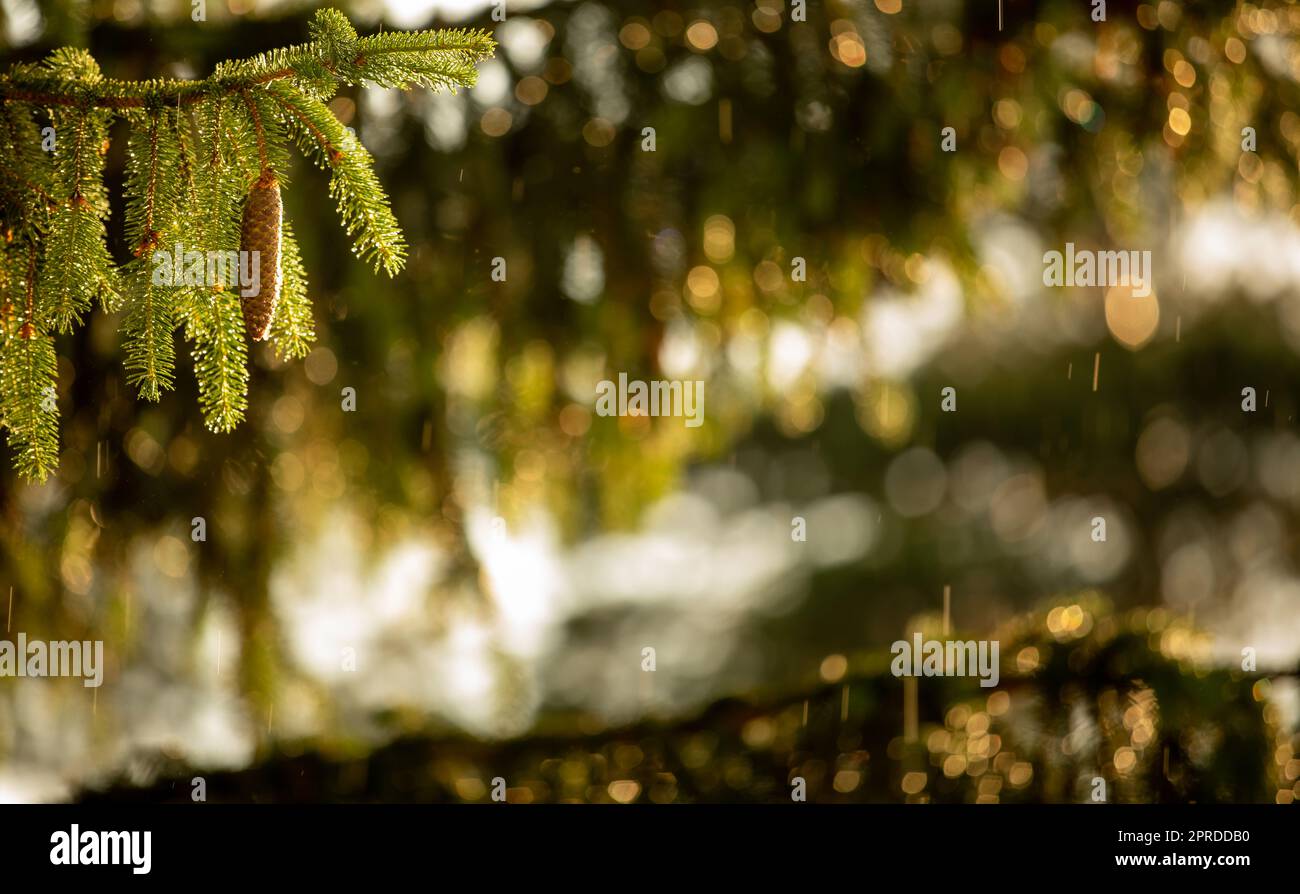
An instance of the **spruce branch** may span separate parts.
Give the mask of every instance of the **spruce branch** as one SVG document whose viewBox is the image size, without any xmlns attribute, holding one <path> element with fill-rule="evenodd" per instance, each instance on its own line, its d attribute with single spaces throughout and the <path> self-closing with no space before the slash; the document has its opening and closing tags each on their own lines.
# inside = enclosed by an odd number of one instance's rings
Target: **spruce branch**
<svg viewBox="0 0 1300 894">
<path fill-rule="evenodd" d="M 153 108 L 145 114 L 132 116 L 133 129 L 128 142 L 126 197 L 126 233 L 134 258 L 125 265 L 124 276 L 127 282 L 126 363 L 129 383 L 137 386 L 141 397 L 155 402 L 172 385 L 175 351 L 172 334 L 180 311 L 181 290 L 157 281 L 154 273 L 161 266 L 153 254 L 166 234 L 179 236 L 181 179 L 179 175 L 179 148 L 170 129 L 163 124 L 164 111 Z"/>
<path fill-rule="evenodd" d="M 388 32 L 359 38 L 346 17 L 335 9 L 318 10 L 308 43 L 219 64 L 210 77 L 200 80 L 156 79 L 134 82 L 97 77 L 74 86 L 66 74 L 27 66 L 14 66 L 7 75 L 0 76 L 0 97 L 46 106 L 94 107 L 113 110 L 141 109 L 157 103 L 187 105 L 204 101 L 217 93 L 234 94 L 281 80 L 319 85 L 332 81 L 334 85 L 371 83 L 381 86 L 408 88 L 414 86 L 455 88 L 475 84 L 477 64 L 492 55 L 496 44 L 486 30 L 446 29 L 438 31 Z M 92 58 L 81 50 L 60 50 L 67 57 L 62 71 L 72 71 Z"/>
<path fill-rule="evenodd" d="M 176 303 L 169 294 L 170 290 L 155 286 L 150 280 L 148 268 L 137 262 L 127 276 L 128 289 L 134 294 L 127 312 L 124 329 L 127 336 L 125 347 L 125 363 L 128 383 L 137 387 L 141 398 L 155 402 L 160 400 L 162 391 L 171 389 L 173 383 L 175 347 L 173 341 L 173 330 L 177 322 Z"/>
<path fill-rule="evenodd" d="M 247 405 L 248 369 L 243 317 L 238 296 L 230 290 L 215 291 L 188 327 L 188 336 L 194 343 L 192 357 L 199 386 L 199 400 L 206 425 L 214 432 L 230 432 L 243 418 Z"/>
<path fill-rule="evenodd" d="M 368 152 L 325 104 L 344 85 L 454 89 L 475 84 L 478 64 L 493 54 L 496 44 L 485 30 L 385 32 L 361 38 L 343 14 L 329 8 L 316 13 L 307 43 L 218 64 L 207 79 L 126 81 L 105 78 L 90 53 L 73 47 L 57 50 L 41 63 L 14 65 L 0 77 L 0 416 L 22 476 L 43 481 L 58 462 L 58 412 L 52 396 L 57 362 L 52 334 L 72 332 L 97 302 L 106 313 L 125 308 L 123 349 L 128 380 L 144 399 L 157 401 L 173 385 L 176 329 L 189 341 L 205 424 L 215 431 L 229 431 L 242 419 L 247 407 L 249 339 L 270 338 L 281 358 L 305 357 L 316 334 L 300 251 L 278 196 L 288 181 L 291 144 L 330 173 L 330 191 L 358 257 L 393 276 L 402 268 L 407 249 Z M 126 122 L 128 132 L 124 206 L 127 262 L 116 265 L 106 239 L 110 202 L 104 183 L 110 128 L 115 120 Z M 270 266 L 253 275 L 267 291 L 247 290 L 245 254 L 263 256 Z M 250 232 L 261 233 L 250 251 L 242 251 Z"/>
<path fill-rule="evenodd" d="M 258 160 L 260 168 L 264 171 L 270 167 L 265 130 L 257 103 L 253 101 L 247 89 L 241 91 L 240 95 L 249 112 L 252 121 L 257 144 Z"/>
<path fill-rule="evenodd" d="M 37 247 L 32 243 L 28 248 L 28 264 L 26 274 L 24 278 L 25 286 L 25 294 L 23 318 L 23 323 L 19 331 L 19 337 L 23 339 L 32 339 L 36 333 L 35 324 L 35 282 L 37 262 Z"/>
<path fill-rule="evenodd" d="M 51 172 L 41 154 L 41 135 L 33 119 L 19 110 L 14 103 L 0 103 L 0 207 L 11 207 L 20 209 L 7 230 L 8 236 L 13 237 L 12 226 L 21 226 L 28 231 L 18 235 L 33 237 L 44 230 L 49 214 L 59 205 L 52 194 Z"/>
<path fill-rule="evenodd" d="M 347 233 L 354 238 L 354 250 L 357 255 L 392 276 L 399 272 L 405 260 L 405 242 L 398 224 L 390 209 L 387 197 L 373 170 L 372 158 L 362 145 L 334 116 L 322 102 L 284 83 L 269 85 L 268 92 L 279 106 L 289 130 L 297 135 L 299 145 L 305 153 L 314 155 L 319 166 L 331 168 L 330 195 L 335 199 Z"/>
<path fill-rule="evenodd" d="M 115 306 L 118 294 L 117 275 L 106 245 L 104 225 L 84 199 L 74 199 L 61 204 L 51 218 L 39 286 L 48 314 L 50 328 L 58 332 L 69 332 L 78 324 L 97 296 L 107 308 Z"/>
<path fill-rule="evenodd" d="M 8 438 L 15 455 L 15 465 L 20 474 L 28 478 L 43 477 L 58 464 L 58 413 L 55 388 L 57 361 L 52 337 L 40 336 L 8 338 L 0 348 L 0 421 L 8 431 Z"/>
<path fill-rule="evenodd" d="M 277 355 L 282 359 L 301 359 L 306 357 L 316 337 L 310 300 L 307 288 L 307 279 L 297 243 L 290 226 L 286 220 L 282 236 L 282 257 L 283 287 L 279 305 L 272 325 L 271 336 Z"/>
</svg>

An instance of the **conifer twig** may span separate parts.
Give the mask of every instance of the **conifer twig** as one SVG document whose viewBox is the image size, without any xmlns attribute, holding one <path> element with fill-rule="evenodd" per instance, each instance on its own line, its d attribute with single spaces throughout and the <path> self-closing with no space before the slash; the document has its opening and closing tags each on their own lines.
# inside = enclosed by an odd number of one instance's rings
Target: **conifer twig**
<svg viewBox="0 0 1300 894">
<path fill-rule="evenodd" d="M 0 76 L 0 98 L 46 106 L 91 107 L 110 110 L 140 109 L 161 101 L 190 105 L 218 95 L 233 95 L 248 89 L 279 81 L 304 77 L 303 72 L 292 64 L 245 77 L 219 77 L 215 75 L 205 79 L 159 79 L 143 82 L 101 78 L 97 89 L 59 90 L 46 79 L 29 77 L 19 71 Z M 350 65 L 363 81 L 367 68 L 376 57 L 404 54 L 437 53 L 463 54 L 476 62 L 491 56 L 494 43 L 485 31 L 454 31 L 466 39 L 449 43 L 439 39 L 428 40 L 425 45 L 389 47 L 378 45 L 357 53 Z M 316 48 L 312 43 L 290 49 L 298 65 L 313 61 L 329 73 L 338 75 L 339 67 L 332 62 L 315 59 Z M 421 32 L 436 38 L 445 32 Z M 374 41 L 386 35 L 376 35 L 360 42 Z"/>
<path fill-rule="evenodd" d="M 144 221 L 142 240 L 134 249 L 134 255 L 139 258 L 157 245 L 161 234 L 153 228 L 154 207 L 156 198 L 158 171 L 158 114 L 152 112 L 149 138 L 150 150 L 148 166 L 149 174 L 145 200 Z"/>
<path fill-rule="evenodd" d="M 249 111 L 256 135 L 259 164 L 264 174 L 269 167 L 265 130 L 263 126 L 260 113 L 246 89 L 241 91 L 241 97 Z"/>
<path fill-rule="evenodd" d="M 35 335 L 35 329 L 33 325 L 35 288 L 37 257 L 37 247 L 33 243 L 29 248 L 29 256 L 25 286 L 25 303 L 24 322 L 20 329 L 20 338 L 29 339 Z"/>
<path fill-rule="evenodd" d="M 145 399 L 157 401 L 172 385 L 177 327 L 191 343 L 201 411 L 210 430 L 227 432 L 240 422 L 247 407 L 248 342 L 270 338 L 281 357 L 304 357 L 315 335 L 305 271 L 280 199 L 292 142 L 331 171 L 330 190 L 357 255 L 394 276 L 406 260 L 405 241 L 369 155 L 324 102 L 342 85 L 449 88 L 473 86 L 479 62 L 493 54 L 495 43 L 486 32 L 470 30 L 387 32 L 360 38 L 343 13 L 327 8 L 316 12 L 308 43 L 218 65 L 207 79 L 127 81 L 103 78 L 93 57 L 82 49 L 60 48 L 39 64 L 16 65 L 0 77 L 0 302 L 0 418 L 21 475 L 41 481 L 58 459 L 58 414 L 48 397 L 56 392 L 58 362 L 52 333 L 72 331 L 96 302 L 107 312 L 125 306 L 123 341 L 127 379 Z M 108 248 L 106 225 L 111 205 L 103 179 L 111 126 L 115 118 L 128 124 L 124 228 L 131 260 L 118 266 Z M 9 330 L 9 319 L 22 314 L 17 334 Z"/>
</svg>

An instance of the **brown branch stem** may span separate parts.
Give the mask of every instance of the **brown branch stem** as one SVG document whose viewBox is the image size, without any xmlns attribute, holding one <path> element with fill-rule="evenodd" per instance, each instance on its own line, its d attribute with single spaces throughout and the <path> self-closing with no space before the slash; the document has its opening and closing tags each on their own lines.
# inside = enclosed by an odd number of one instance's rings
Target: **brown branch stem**
<svg viewBox="0 0 1300 894">
<path fill-rule="evenodd" d="M 240 93 L 249 110 L 254 125 L 257 141 L 261 172 L 265 173 L 269 168 L 269 163 L 266 145 L 265 133 L 258 108 L 246 89 Z"/>
<path fill-rule="evenodd" d="M 81 106 L 120 110 L 125 109 L 143 108 L 148 101 L 146 97 L 113 95 L 116 91 L 134 87 L 134 81 L 104 80 L 110 89 L 99 92 L 80 91 L 74 95 L 25 88 L 21 83 L 13 83 L 7 75 L 0 79 L 0 98 L 32 103 L 44 106 Z M 154 98 L 190 105 L 212 95 L 208 80 L 174 80 L 156 88 L 152 94 Z M 229 96 L 275 81 L 299 76 L 298 71 L 290 66 L 249 78 L 221 83 L 218 93 Z M 478 48 L 474 45 L 458 44 L 424 48 L 383 48 L 369 49 L 357 56 L 353 64 L 363 69 L 369 57 L 402 53 L 449 52 L 469 52 Z M 334 68 L 328 61 L 319 63 L 333 74 Z"/>
<path fill-rule="evenodd" d="M 158 113 L 153 113 L 150 132 L 150 152 L 148 182 L 146 190 L 145 211 L 141 240 L 134 252 L 138 258 L 158 244 L 159 234 L 153 229 L 153 221 L 157 182 L 159 126 Z"/>
<path fill-rule="evenodd" d="M 286 113 L 290 114 L 309 131 L 329 158 L 331 164 L 336 164 L 342 157 L 342 151 L 331 143 L 329 139 L 308 119 L 290 104 L 285 102 L 279 97 L 272 93 L 272 97 Z"/>
<path fill-rule="evenodd" d="M 36 243 L 32 243 L 29 250 L 29 260 L 25 286 L 25 308 L 24 321 L 19 333 L 20 337 L 24 339 L 30 339 L 36 334 L 32 321 L 34 314 L 34 300 L 37 254 Z"/>
</svg>

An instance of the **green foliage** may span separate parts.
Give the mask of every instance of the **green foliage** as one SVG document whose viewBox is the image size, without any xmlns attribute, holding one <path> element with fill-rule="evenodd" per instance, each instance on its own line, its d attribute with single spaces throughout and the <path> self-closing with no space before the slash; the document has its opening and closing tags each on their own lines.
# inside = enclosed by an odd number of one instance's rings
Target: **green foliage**
<svg viewBox="0 0 1300 894">
<path fill-rule="evenodd" d="M 242 314 L 237 293 L 224 290 L 213 292 L 207 301 L 203 302 L 187 329 L 187 337 L 194 342 L 192 355 L 199 386 L 199 400 L 207 424 L 213 431 L 230 431 L 242 420 L 247 403 L 248 372 L 246 362 L 247 355 Z"/>
<path fill-rule="evenodd" d="M 134 257 L 126 266 L 125 275 L 129 284 L 125 330 L 127 337 L 125 347 L 128 382 L 138 387 L 140 396 L 151 401 L 160 400 L 161 391 L 172 386 L 175 351 L 172 336 L 176 322 L 178 290 L 156 284 L 151 275 L 153 267 L 152 252 L 159 247 L 164 233 L 175 231 L 184 185 L 183 177 L 175 176 L 179 169 L 179 145 L 175 133 L 163 120 L 169 113 L 153 110 L 134 124 L 128 147 L 126 198 L 126 232 Z"/>
<path fill-rule="evenodd" d="M 148 266 L 140 261 L 131 263 L 127 281 L 132 298 L 128 307 L 123 330 L 126 336 L 124 347 L 128 383 L 137 386 L 141 397 L 151 401 L 159 401 L 162 391 L 172 387 L 175 350 L 172 335 L 176 322 L 174 291 L 151 284 Z"/>
<path fill-rule="evenodd" d="M 61 48 L 39 65 L 17 65 L 0 78 L 0 295 L 0 418 L 22 476 L 43 481 L 58 463 L 58 423 L 54 334 L 72 332 L 97 301 L 106 313 L 123 309 L 123 353 L 129 381 L 146 400 L 157 401 L 173 384 L 176 328 L 189 340 L 204 421 L 213 431 L 229 431 L 241 421 L 247 406 L 248 351 L 237 280 L 214 281 L 212 260 L 240 250 L 240 212 L 250 186 L 268 169 L 284 187 L 293 143 L 331 173 L 330 189 L 358 257 L 394 276 L 405 262 L 405 241 L 367 152 L 324 104 L 343 85 L 454 88 L 475 84 L 477 63 L 491 55 L 495 44 L 485 31 L 457 30 L 386 33 L 361 38 L 344 15 L 329 9 L 317 12 L 308 43 L 220 64 L 207 79 L 124 81 L 103 78 L 95 59 L 82 49 Z M 270 336 L 279 357 L 303 358 L 315 336 L 305 271 L 289 223 L 282 223 L 281 294 Z M 117 265 L 106 238 L 109 198 L 103 181 L 110 127 L 117 118 L 129 125 L 125 195 L 126 262 Z"/>
<path fill-rule="evenodd" d="M 8 337 L 0 349 L 0 420 L 9 432 L 9 441 L 15 452 L 15 466 L 22 475 L 29 478 L 39 476 L 56 465 L 58 458 L 58 412 L 55 387 L 57 362 L 52 338 L 48 336 Z"/>
<path fill-rule="evenodd" d="M 303 153 L 314 155 L 320 168 L 333 167 L 329 193 L 336 201 L 347 232 L 355 241 L 354 249 L 358 256 L 391 275 L 401 270 L 405 257 L 405 245 L 400 228 L 389 206 L 388 200 L 373 170 L 373 162 L 368 152 L 320 101 L 284 83 L 270 84 L 269 93 L 281 108 L 288 130 L 295 135 Z"/>
<path fill-rule="evenodd" d="M 281 261 L 283 280 L 280 302 L 272 326 L 271 338 L 281 359 L 302 359 L 306 356 L 315 337 L 315 333 L 305 271 L 296 240 L 287 221 L 282 234 Z"/>
<path fill-rule="evenodd" d="M 40 148 L 42 137 L 35 121 L 11 104 L 0 105 L 0 206 L 19 209 L 12 222 L 6 214 L 6 239 L 11 240 L 17 237 L 20 242 L 34 238 L 44 229 L 49 213 L 56 205 L 52 197 L 52 171 L 45 165 Z"/>
</svg>

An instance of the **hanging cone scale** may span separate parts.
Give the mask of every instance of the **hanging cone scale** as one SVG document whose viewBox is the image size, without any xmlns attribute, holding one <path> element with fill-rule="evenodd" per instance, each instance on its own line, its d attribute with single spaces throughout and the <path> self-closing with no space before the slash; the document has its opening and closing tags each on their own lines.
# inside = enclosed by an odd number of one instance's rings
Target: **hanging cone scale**
<svg viewBox="0 0 1300 894">
<path fill-rule="evenodd" d="M 250 259 L 256 257 L 258 262 L 255 288 L 245 290 L 253 293 L 241 295 L 242 311 L 248 336 L 251 341 L 260 341 L 267 338 L 279 299 L 282 279 L 280 265 L 282 222 L 282 206 L 279 185 L 274 173 L 270 168 L 264 168 L 261 175 L 252 187 L 247 197 L 242 217 L 240 248 Z"/>
</svg>

